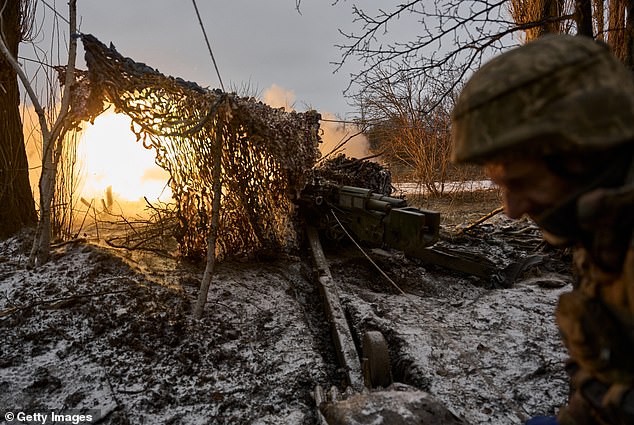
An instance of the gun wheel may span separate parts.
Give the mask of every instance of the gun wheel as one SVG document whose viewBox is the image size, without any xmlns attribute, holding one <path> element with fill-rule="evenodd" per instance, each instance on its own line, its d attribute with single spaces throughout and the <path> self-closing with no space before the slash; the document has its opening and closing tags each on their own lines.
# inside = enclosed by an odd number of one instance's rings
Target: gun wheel
<svg viewBox="0 0 634 425">
<path fill-rule="evenodd" d="M 381 387 L 388 387 L 392 382 L 388 346 L 386 341 L 381 332 L 377 331 L 368 331 L 364 334 L 362 347 L 364 362 L 364 377 L 365 383 L 368 388 Z"/>
</svg>

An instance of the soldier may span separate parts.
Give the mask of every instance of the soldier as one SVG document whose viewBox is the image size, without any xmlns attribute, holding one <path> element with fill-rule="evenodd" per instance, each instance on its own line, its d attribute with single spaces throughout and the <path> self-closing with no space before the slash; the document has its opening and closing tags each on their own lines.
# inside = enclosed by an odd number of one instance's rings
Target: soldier
<svg viewBox="0 0 634 425">
<path fill-rule="evenodd" d="M 572 291 L 561 296 L 556 312 L 556 319 L 570 356 L 567 370 L 571 377 L 572 390 L 569 402 L 549 423 L 570 424 L 634 424 L 634 168 L 634 80 L 632 74 L 601 44 L 581 36 L 552 35 L 546 36 L 498 56 L 480 68 L 464 87 L 453 112 L 452 126 L 455 162 L 482 164 L 494 183 L 501 187 L 506 214 L 513 219 L 527 214 L 543 229 L 545 239 L 554 244 L 574 246 L 576 282 Z"/>
</svg>

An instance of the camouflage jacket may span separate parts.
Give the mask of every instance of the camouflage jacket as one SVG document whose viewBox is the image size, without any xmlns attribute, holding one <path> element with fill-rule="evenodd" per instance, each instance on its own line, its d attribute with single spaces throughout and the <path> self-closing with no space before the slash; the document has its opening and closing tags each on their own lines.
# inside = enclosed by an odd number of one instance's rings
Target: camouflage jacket
<svg viewBox="0 0 634 425">
<path fill-rule="evenodd" d="M 630 176 L 623 187 L 616 189 L 598 189 L 585 195 L 579 200 L 578 207 L 580 225 L 592 234 L 592 240 L 577 248 L 574 257 L 577 282 L 573 291 L 562 295 L 556 312 L 557 322 L 571 359 L 567 369 L 571 377 L 572 391 L 568 406 L 560 411 L 558 420 L 562 425 L 607 424 L 634 424 L 634 236 L 632 232 L 634 225 L 634 172 L 630 172 Z"/>
</svg>

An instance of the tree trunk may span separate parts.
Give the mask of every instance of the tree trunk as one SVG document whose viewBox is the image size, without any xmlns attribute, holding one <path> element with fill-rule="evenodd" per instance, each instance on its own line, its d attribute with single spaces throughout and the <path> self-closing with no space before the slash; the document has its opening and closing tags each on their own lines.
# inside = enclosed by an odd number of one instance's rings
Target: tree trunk
<svg viewBox="0 0 634 425">
<path fill-rule="evenodd" d="M 215 270 L 216 258 L 216 246 L 221 204 L 222 188 L 221 170 L 222 166 L 223 146 L 223 129 L 219 122 L 216 129 L 214 149 L 213 176 L 213 181 L 212 186 L 213 193 L 211 227 L 208 237 L 207 258 L 206 265 L 197 300 L 193 313 L 195 319 L 201 319 L 203 315 L 205 306 L 207 302 L 208 293 Z"/>
<path fill-rule="evenodd" d="M 562 25 L 558 18 L 562 15 L 564 8 L 564 4 L 563 0 L 512 0 L 509 9 L 514 20 L 519 25 L 526 25 L 525 34 L 525 42 L 533 40 L 545 34 L 550 33 L 558 34 L 562 32 Z"/>
<path fill-rule="evenodd" d="M 40 193 L 40 220 L 37 227 L 32 250 L 28 262 L 29 266 L 41 265 L 47 262 L 50 254 L 51 232 L 51 211 L 54 194 L 58 163 L 63 149 L 62 145 L 67 131 L 67 116 L 70 106 L 70 89 L 74 80 L 74 74 L 76 57 L 77 39 L 71 36 L 69 42 L 68 61 L 66 69 L 64 88 L 61 101 L 60 111 L 50 131 L 43 115 L 43 109 L 39 106 L 39 112 L 43 138 L 42 153 L 42 172 L 39 183 Z M 69 0 L 69 34 L 76 34 L 76 0 Z"/>
<path fill-rule="evenodd" d="M 561 32 L 561 22 L 554 19 L 555 18 L 560 17 L 563 9 L 563 5 L 561 0 L 544 0 L 543 2 L 541 15 L 540 19 L 545 22 L 541 29 L 541 35 L 549 33 L 557 34 Z"/>
<path fill-rule="evenodd" d="M 596 23 L 596 39 L 601 41 L 605 41 L 605 9 L 603 0 L 594 0 L 593 4 L 594 10 L 594 19 Z"/>
<path fill-rule="evenodd" d="M 626 3 L 627 16 L 625 30 L 625 56 L 624 61 L 627 66 L 632 70 L 634 70 L 634 0 L 628 0 L 624 3 Z"/>
<path fill-rule="evenodd" d="M 593 37 L 592 5 L 592 0 L 576 0 L 575 5 L 575 19 L 577 27 L 577 34 L 586 36 Z"/>
<path fill-rule="evenodd" d="M 623 0 L 610 0 L 609 5 L 609 12 L 607 35 L 607 41 L 616 56 L 624 62 L 627 54 L 625 47 L 625 6 Z"/>
<path fill-rule="evenodd" d="M 30 226 L 36 224 L 37 220 L 33 197 L 29 181 L 27 157 L 25 149 L 23 131 L 19 108 L 20 99 L 16 72 L 4 56 L 0 54 L 0 124 L 0 180 L 0 238 L 5 238 L 12 235 L 25 226 Z M 18 47 L 21 36 L 21 0 L 0 0 L 0 10 L 3 10 L 2 17 L 2 27 L 6 44 L 13 57 L 17 57 Z"/>
</svg>

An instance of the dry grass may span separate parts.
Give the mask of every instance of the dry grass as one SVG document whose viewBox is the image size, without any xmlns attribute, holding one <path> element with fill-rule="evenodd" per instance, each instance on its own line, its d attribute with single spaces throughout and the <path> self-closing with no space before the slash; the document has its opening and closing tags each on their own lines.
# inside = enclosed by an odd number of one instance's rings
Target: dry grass
<svg viewBox="0 0 634 425">
<path fill-rule="evenodd" d="M 470 223 L 501 206 L 502 202 L 499 190 L 498 189 L 480 191 L 458 192 L 436 196 L 408 195 L 407 199 L 409 204 L 416 207 L 441 212 L 441 225 L 453 226 Z"/>
</svg>

